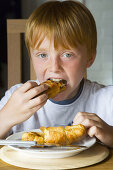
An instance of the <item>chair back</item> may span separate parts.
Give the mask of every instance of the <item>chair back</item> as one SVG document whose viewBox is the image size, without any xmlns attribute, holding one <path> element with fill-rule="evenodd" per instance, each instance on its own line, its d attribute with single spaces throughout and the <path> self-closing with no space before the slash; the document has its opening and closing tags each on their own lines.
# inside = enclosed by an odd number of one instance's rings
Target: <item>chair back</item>
<svg viewBox="0 0 113 170">
<path fill-rule="evenodd" d="M 21 35 L 25 33 L 25 29 L 26 21 L 28 20 L 24 19 L 8 19 L 7 22 L 7 42 L 8 64 L 8 88 L 9 88 L 14 85 L 22 82 L 22 37 Z M 35 73 L 32 64 L 32 62 L 30 62 L 30 79 L 34 80 L 35 79 L 36 79 Z"/>
</svg>

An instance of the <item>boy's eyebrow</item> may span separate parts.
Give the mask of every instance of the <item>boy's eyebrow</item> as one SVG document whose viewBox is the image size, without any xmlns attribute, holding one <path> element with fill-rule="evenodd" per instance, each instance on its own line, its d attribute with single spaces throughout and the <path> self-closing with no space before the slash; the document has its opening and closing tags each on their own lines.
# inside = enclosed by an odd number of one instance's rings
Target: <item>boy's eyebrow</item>
<svg viewBox="0 0 113 170">
<path fill-rule="evenodd" d="M 37 48 L 33 49 L 33 51 L 48 51 L 46 49 L 42 48 Z"/>
<path fill-rule="evenodd" d="M 38 53 L 48 51 L 43 48 L 41 48 L 35 49 L 37 48 L 33 48 L 32 51 L 32 52 L 34 55 Z"/>
</svg>

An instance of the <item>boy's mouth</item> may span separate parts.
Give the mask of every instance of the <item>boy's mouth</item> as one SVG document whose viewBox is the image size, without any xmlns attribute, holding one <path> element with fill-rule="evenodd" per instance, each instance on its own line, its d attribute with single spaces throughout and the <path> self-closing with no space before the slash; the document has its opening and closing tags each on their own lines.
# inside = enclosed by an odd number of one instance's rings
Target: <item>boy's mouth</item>
<svg viewBox="0 0 113 170">
<path fill-rule="evenodd" d="M 64 85 L 67 85 L 67 81 L 63 79 L 55 78 L 49 78 L 48 80 L 54 81 L 58 83 L 61 81 Z"/>
</svg>

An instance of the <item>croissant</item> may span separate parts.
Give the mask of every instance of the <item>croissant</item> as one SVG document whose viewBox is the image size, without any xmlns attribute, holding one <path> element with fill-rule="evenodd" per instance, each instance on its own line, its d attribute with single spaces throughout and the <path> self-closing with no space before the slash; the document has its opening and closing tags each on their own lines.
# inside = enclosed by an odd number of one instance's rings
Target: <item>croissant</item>
<svg viewBox="0 0 113 170">
<path fill-rule="evenodd" d="M 48 128 L 44 127 L 40 127 L 40 129 L 44 134 L 44 142 L 47 144 L 57 144 L 66 145 L 66 138 L 65 129 L 62 125 L 61 127 L 46 127 Z"/>
<path fill-rule="evenodd" d="M 41 132 L 40 133 L 38 132 L 24 132 L 22 136 L 22 140 L 35 141 L 38 143 L 36 144 L 53 144 L 58 145 L 56 144 L 61 145 L 68 145 L 76 142 L 81 140 L 85 135 L 86 133 L 85 127 L 83 125 L 79 124 L 79 125 L 68 126 L 64 127 L 63 126 L 55 127 L 40 127 Z"/>
<path fill-rule="evenodd" d="M 83 125 L 79 124 L 80 125 L 66 126 L 65 129 L 67 141 L 67 144 L 69 144 L 79 141 L 85 136 L 86 132 L 85 127 Z"/>
<path fill-rule="evenodd" d="M 25 141 L 35 141 L 39 144 L 43 145 L 44 144 L 44 140 L 43 133 L 39 132 L 24 132 L 22 135 L 22 140 Z"/>
<path fill-rule="evenodd" d="M 50 79 L 40 84 L 45 84 L 49 87 L 47 91 L 46 89 L 47 95 L 48 93 L 48 98 L 53 98 L 54 97 L 59 93 L 65 90 L 66 88 L 66 81 L 65 80 L 61 80 L 61 78 L 59 81 L 55 81 L 55 80 Z"/>
</svg>

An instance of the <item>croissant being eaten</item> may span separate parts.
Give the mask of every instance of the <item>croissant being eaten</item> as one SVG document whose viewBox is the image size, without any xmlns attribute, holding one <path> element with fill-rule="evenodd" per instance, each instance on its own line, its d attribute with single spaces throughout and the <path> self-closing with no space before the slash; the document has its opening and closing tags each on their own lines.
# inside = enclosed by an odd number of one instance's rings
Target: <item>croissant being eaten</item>
<svg viewBox="0 0 113 170">
<path fill-rule="evenodd" d="M 46 84 L 48 86 L 48 90 L 46 91 L 48 95 L 48 98 L 53 98 L 54 97 L 59 93 L 65 90 L 66 88 L 66 80 L 58 79 L 48 79 L 48 80 L 40 84 Z"/>
<path fill-rule="evenodd" d="M 54 127 L 40 127 L 41 132 L 24 132 L 22 136 L 22 140 L 25 141 L 36 141 L 38 145 L 39 144 L 53 144 L 64 145 L 68 145 L 76 142 L 82 140 L 86 133 L 85 127 L 83 125 L 79 124 L 79 125 L 68 126 L 62 127 L 64 126 Z"/>
</svg>

